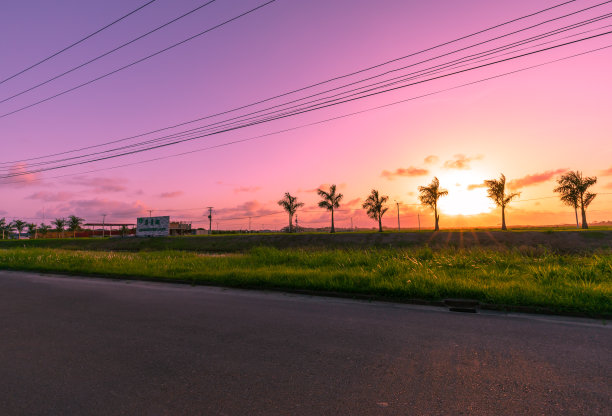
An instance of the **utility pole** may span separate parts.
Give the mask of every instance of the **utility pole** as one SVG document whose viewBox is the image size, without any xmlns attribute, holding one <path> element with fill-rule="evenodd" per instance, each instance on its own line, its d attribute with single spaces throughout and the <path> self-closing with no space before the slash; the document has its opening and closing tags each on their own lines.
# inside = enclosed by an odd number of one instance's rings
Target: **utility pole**
<svg viewBox="0 0 612 416">
<path fill-rule="evenodd" d="M 251 231 L 251 217 L 249 217 L 248 230 L 250 234 Z"/>
<path fill-rule="evenodd" d="M 102 214 L 103 218 L 102 225 L 102 237 L 104 237 L 104 233 L 105 229 L 104 230 L 105 224 L 105 216 L 106 218 L 107 214 Z"/>
<path fill-rule="evenodd" d="M 355 230 L 353 224 L 353 218 L 351 215 L 351 229 L 354 233 Z"/>
<path fill-rule="evenodd" d="M 212 207 L 207 207 L 209 211 L 208 220 L 209 218 L 209 230 L 208 234 L 210 235 L 212 232 L 212 211 L 213 207 L 211 206 Z"/>
<path fill-rule="evenodd" d="M 420 219 L 420 212 L 417 212 L 418 226 L 419 231 L 421 230 Z"/>
<path fill-rule="evenodd" d="M 298 231 L 298 216 L 296 212 L 295 220 L 296 234 Z"/>
<path fill-rule="evenodd" d="M 153 210 L 148 210 L 148 211 L 150 215 L 150 219 L 152 216 L 152 214 Z"/>
<path fill-rule="evenodd" d="M 399 206 L 399 202 L 395 201 L 397 206 L 397 216 L 398 228 L 398 232 L 402 231 L 401 230 L 400 225 L 400 215 Z"/>
</svg>

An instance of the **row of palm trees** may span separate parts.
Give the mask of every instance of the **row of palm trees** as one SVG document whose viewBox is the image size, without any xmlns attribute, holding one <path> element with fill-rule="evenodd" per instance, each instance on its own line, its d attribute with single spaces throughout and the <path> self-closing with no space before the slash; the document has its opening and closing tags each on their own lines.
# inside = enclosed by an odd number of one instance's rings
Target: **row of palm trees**
<svg viewBox="0 0 612 416">
<path fill-rule="evenodd" d="M 578 207 L 581 211 L 582 223 L 582 229 L 588 229 L 586 210 L 597 195 L 587 190 L 598 181 L 596 177 L 584 177 L 580 171 L 570 171 L 560 177 L 557 181 L 558 185 L 553 191 L 558 193 L 563 203 L 574 208 L 576 217 L 576 226 L 579 227 L 578 214 Z M 509 203 L 520 195 L 519 191 L 506 193 L 506 176 L 502 173 L 499 179 L 484 180 L 484 184 L 487 189 L 487 194 L 497 206 L 501 208 L 502 220 L 501 229 L 506 231 L 505 210 Z M 448 195 L 448 190 L 441 188 L 438 178 L 434 177 L 431 183 L 426 186 L 419 186 L 419 200 L 422 205 L 431 209 L 434 215 L 434 232 L 439 230 L 438 200 L 442 197 Z M 387 203 L 389 198 L 385 195 L 381 195 L 378 190 L 372 189 L 370 194 L 362 205 L 369 217 L 378 222 L 379 229 L 382 233 L 382 217 L 388 210 Z M 337 188 L 335 183 L 326 190 L 318 188 L 317 192 L 321 199 L 317 205 L 331 212 L 331 233 L 335 233 L 334 218 L 334 210 L 339 208 L 344 194 L 337 193 Z M 298 202 L 296 197 L 286 192 L 283 198 L 277 202 L 289 214 L 289 232 L 292 232 L 293 217 L 299 208 L 303 206 L 303 202 Z"/>
<path fill-rule="evenodd" d="M 575 208 L 576 224 L 579 228 L 578 210 L 580 207 L 582 228 L 587 229 L 586 210 L 597 195 L 587 190 L 598 181 L 596 177 L 584 177 L 580 171 L 570 171 L 560 177 L 557 181 L 558 185 L 553 191 L 559 194 L 562 203 Z M 506 231 L 505 210 L 509 203 L 521 194 L 517 192 L 506 193 L 506 177 L 502 173 L 499 179 L 484 180 L 488 195 L 501 210 L 502 218 L 501 229 Z M 434 215 L 434 231 L 439 230 L 438 202 L 441 197 L 448 195 L 448 190 L 441 188 L 438 178 L 434 177 L 431 183 L 426 186 L 419 186 L 419 200 L 422 205 L 431 209 Z M 0 229 L 3 239 L 16 230 L 19 238 L 26 227 L 30 235 L 37 239 L 39 234 L 44 237 L 52 227 L 43 223 L 39 225 L 18 220 L 7 223 L 5 218 L 0 218 Z M 369 217 L 378 222 L 379 231 L 382 232 L 382 217 L 388 210 L 388 196 L 380 194 L 379 190 L 373 189 L 362 205 Z M 339 208 L 344 195 L 337 192 L 337 187 L 333 183 L 328 190 L 318 188 L 316 193 L 321 197 L 318 206 L 331 212 L 331 233 L 335 233 L 334 211 Z M 76 231 L 80 230 L 84 220 L 76 215 L 71 215 L 68 219 L 58 218 L 51 222 L 55 229 L 63 238 L 65 229 L 72 232 L 75 238 Z M 299 208 L 303 207 L 304 203 L 298 202 L 296 197 L 286 192 L 283 198 L 277 202 L 289 214 L 289 232 L 293 232 L 293 217 Z"/>
<path fill-rule="evenodd" d="M 34 223 L 30 223 L 20 220 L 15 220 L 11 222 L 7 222 L 5 218 L 0 218 L 0 228 L 2 235 L 2 239 L 7 238 L 15 231 L 17 232 L 18 239 L 20 239 L 22 233 L 27 228 L 30 237 L 38 238 L 39 234 L 43 237 L 51 230 L 57 231 L 63 238 L 65 230 L 73 232 L 73 237 L 76 237 L 76 232 L 80 230 L 83 223 L 84 219 L 74 215 L 70 215 L 68 219 L 58 218 L 51 222 L 54 228 L 49 225 L 42 223 L 38 225 Z"/>
</svg>

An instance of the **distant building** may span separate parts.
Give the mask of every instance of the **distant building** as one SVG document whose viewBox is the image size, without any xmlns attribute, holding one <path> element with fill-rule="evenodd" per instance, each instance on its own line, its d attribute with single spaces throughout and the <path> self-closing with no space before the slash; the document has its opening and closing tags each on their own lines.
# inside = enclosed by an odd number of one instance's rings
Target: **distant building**
<svg viewBox="0 0 612 416">
<path fill-rule="evenodd" d="M 169 235 L 173 236 L 180 235 L 188 235 L 192 234 L 192 224 L 189 222 L 176 221 L 174 222 L 170 222 L 169 229 Z"/>
</svg>

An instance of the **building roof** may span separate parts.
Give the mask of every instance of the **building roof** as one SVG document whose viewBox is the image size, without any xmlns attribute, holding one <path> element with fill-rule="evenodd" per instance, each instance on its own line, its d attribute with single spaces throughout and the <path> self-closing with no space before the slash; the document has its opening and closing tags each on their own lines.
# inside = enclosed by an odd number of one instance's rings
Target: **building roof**
<svg viewBox="0 0 612 416">
<path fill-rule="evenodd" d="M 128 226 L 134 226 L 137 224 L 131 223 L 85 223 L 84 226 Z"/>
</svg>

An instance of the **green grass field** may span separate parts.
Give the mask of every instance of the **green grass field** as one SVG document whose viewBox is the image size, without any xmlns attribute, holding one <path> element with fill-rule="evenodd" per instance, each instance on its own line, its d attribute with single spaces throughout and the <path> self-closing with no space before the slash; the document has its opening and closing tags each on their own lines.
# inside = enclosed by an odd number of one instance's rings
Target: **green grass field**
<svg viewBox="0 0 612 416">
<path fill-rule="evenodd" d="M 156 238 L 80 238 L 21 240 L 0 240 L 0 249 L 22 247 L 35 248 L 57 248 L 70 250 L 137 251 L 179 250 L 186 251 L 227 253 L 244 252 L 256 247 L 265 246 L 281 248 L 359 249 L 364 248 L 417 248 L 427 245 L 435 249 L 442 248 L 492 248 L 544 247 L 554 252 L 565 253 L 592 253 L 599 250 L 612 250 L 612 230 L 604 228 L 596 228 L 588 230 L 564 229 L 548 229 L 535 231 L 530 229 L 516 230 L 505 232 L 487 229 L 455 230 L 434 233 L 430 231 L 412 232 L 387 232 L 383 233 L 371 232 L 315 233 L 283 234 L 279 233 L 263 234 L 195 236 Z"/>
<path fill-rule="evenodd" d="M 83 250 L 35 247 L 39 244 L 0 245 L 0 269 L 8 269 L 164 280 L 247 288 L 298 290 L 349 295 L 365 295 L 377 299 L 404 301 L 417 299 L 435 301 L 447 298 L 469 298 L 501 308 L 529 307 L 555 313 L 564 313 L 606 318 L 612 317 L 612 251 L 603 247 L 589 254 L 554 252 L 540 245 L 522 245 L 511 250 L 502 246 L 461 248 L 399 247 L 391 248 L 369 247 L 340 249 L 316 247 L 288 248 L 279 249 L 272 246 L 244 247 L 222 253 L 172 250 L 157 247 L 164 239 L 153 240 L 147 248 L 147 239 L 134 241 L 143 245 L 140 250 L 124 251 Z M 595 241 L 601 242 L 602 237 L 594 237 Z"/>
</svg>

